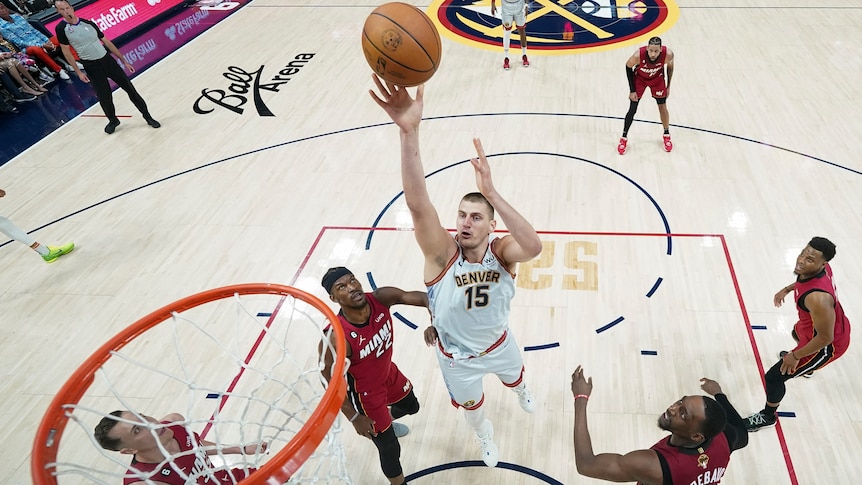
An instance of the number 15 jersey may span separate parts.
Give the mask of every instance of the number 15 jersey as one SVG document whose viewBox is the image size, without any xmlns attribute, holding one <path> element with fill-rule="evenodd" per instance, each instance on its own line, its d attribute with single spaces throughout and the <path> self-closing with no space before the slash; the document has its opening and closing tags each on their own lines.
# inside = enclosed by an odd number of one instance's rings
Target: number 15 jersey
<svg viewBox="0 0 862 485">
<path fill-rule="evenodd" d="M 441 274 L 426 284 L 433 323 L 444 351 L 456 358 L 467 358 L 481 355 L 498 341 L 508 328 L 511 301 L 515 293 L 514 275 L 499 259 L 494 250 L 498 239 L 494 238 L 490 243 L 482 260 L 477 263 L 467 262 L 460 247 Z"/>
</svg>

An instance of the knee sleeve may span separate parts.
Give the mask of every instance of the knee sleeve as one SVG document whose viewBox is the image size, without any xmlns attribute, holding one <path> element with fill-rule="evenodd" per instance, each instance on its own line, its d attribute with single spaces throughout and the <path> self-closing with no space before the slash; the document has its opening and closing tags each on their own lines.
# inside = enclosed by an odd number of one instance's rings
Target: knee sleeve
<svg viewBox="0 0 862 485">
<path fill-rule="evenodd" d="M 780 361 L 768 370 L 764 377 L 766 390 L 766 398 L 768 402 L 775 403 L 780 403 L 786 392 L 786 387 L 785 382 L 793 376 L 791 375 L 782 375 L 780 371 L 781 362 Z"/>
<path fill-rule="evenodd" d="M 397 419 L 405 415 L 412 415 L 417 413 L 421 407 L 412 389 L 409 394 L 391 406 L 391 412 L 393 419 Z"/>
<path fill-rule="evenodd" d="M 394 478 L 404 473 L 400 463 L 400 444 L 391 426 L 385 431 L 380 433 L 372 439 L 378 450 L 382 471 L 387 478 Z"/>
</svg>

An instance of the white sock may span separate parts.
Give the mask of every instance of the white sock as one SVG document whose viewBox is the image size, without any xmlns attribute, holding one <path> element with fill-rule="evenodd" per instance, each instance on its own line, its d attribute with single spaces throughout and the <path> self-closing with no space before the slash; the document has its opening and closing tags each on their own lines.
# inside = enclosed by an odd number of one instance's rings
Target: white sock
<svg viewBox="0 0 862 485">
<path fill-rule="evenodd" d="M 504 53 L 507 58 L 510 45 L 511 37 L 511 30 L 506 30 L 504 29 L 503 39 L 503 43 Z"/>
<path fill-rule="evenodd" d="M 527 51 L 526 46 L 522 46 L 521 51 L 522 49 L 522 55 L 526 55 Z"/>
<path fill-rule="evenodd" d="M 34 238 L 26 233 L 9 220 L 9 219 L 0 215 L 0 232 L 13 239 L 14 240 L 31 247 L 37 243 Z M 48 250 L 45 246 L 39 245 L 33 248 L 42 255 L 48 255 Z"/>
<path fill-rule="evenodd" d="M 486 420 L 483 409 L 481 408 L 474 410 L 465 410 L 465 417 L 468 423 L 473 430 L 478 434 L 482 429 L 482 425 Z"/>
</svg>

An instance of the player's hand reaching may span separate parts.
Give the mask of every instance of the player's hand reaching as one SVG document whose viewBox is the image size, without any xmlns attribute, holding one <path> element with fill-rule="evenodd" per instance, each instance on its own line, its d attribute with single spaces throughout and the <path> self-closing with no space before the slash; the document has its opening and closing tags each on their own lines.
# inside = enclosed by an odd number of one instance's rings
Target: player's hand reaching
<svg viewBox="0 0 862 485">
<path fill-rule="evenodd" d="M 491 176 L 490 166 L 487 159 L 480 138 L 474 138 L 473 141 L 478 157 L 470 159 L 475 171 L 477 188 L 486 198 L 495 191 Z"/>
<path fill-rule="evenodd" d="M 723 392 L 719 384 L 715 381 L 711 379 L 705 377 L 700 379 L 701 383 L 701 389 L 709 395 L 714 396 L 718 394 L 722 394 Z"/>
<path fill-rule="evenodd" d="M 356 431 L 359 435 L 370 439 L 377 436 L 377 434 L 374 430 L 374 425 L 375 423 L 372 419 L 365 415 L 360 414 L 352 423 Z"/>
<path fill-rule="evenodd" d="M 438 332 L 434 326 L 430 326 L 425 329 L 424 334 L 424 340 L 427 346 L 432 346 L 436 344 L 438 339 Z"/>
<path fill-rule="evenodd" d="M 788 287 L 784 287 L 778 291 L 774 296 L 773 302 L 775 307 L 781 307 L 783 303 L 785 298 L 791 291 L 786 288 Z"/>
<path fill-rule="evenodd" d="M 586 379 L 584 377 L 584 372 L 581 366 L 579 364 L 572 375 L 571 389 L 573 396 L 583 395 L 590 396 L 592 389 L 592 378 Z"/>
<path fill-rule="evenodd" d="M 378 76 L 374 73 L 373 78 L 380 95 L 373 90 L 369 90 L 371 97 L 390 117 L 403 131 L 409 131 L 417 129 L 422 118 L 424 85 L 419 85 L 415 99 L 411 97 L 406 88 L 386 82 L 385 86 Z"/>
</svg>

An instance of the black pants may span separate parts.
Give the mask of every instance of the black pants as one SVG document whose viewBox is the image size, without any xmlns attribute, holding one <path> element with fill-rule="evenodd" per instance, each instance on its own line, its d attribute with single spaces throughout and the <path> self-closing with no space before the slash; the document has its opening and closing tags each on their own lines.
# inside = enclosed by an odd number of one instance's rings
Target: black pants
<svg viewBox="0 0 862 485">
<path fill-rule="evenodd" d="M 144 100 L 136 90 L 123 69 L 111 54 L 107 53 L 103 58 L 94 61 L 88 60 L 80 60 L 96 93 L 100 104 L 107 118 L 112 121 L 117 120 L 116 113 L 109 82 L 109 78 L 128 94 L 129 98 L 147 121 L 152 118 Z"/>
</svg>

